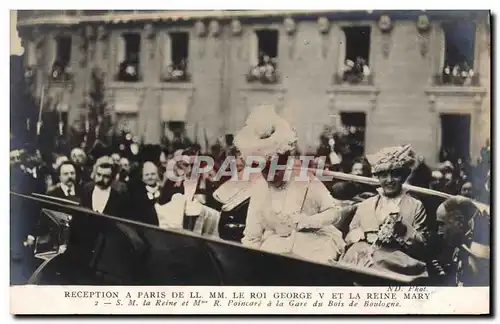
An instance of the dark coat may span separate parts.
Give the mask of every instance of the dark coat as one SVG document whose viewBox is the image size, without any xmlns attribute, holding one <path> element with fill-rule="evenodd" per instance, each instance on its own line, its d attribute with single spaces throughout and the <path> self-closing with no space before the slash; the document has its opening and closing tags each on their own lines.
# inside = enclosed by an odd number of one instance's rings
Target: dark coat
<svg viewBox="0 0 500 324">
<path fill-rule="evenodd" d="M 79 186 L 75 186 L 75 194 L 74 196 L 68 195 L 70 196 L 66 196 L 62 188 L 58 185 L 58 186 L 52 189 L 47 192 L 47 195 L 53 197 L 65 199 L 80 203 L 81 201 L 81 190 Z"/>
<path fill-rule="evenodd" d="M 149 199 L 145 185 L 141 182 L 137 182 L 129 185 L 129 190 L 131 202 L 131 211 L 130 215 L 131 219 L 141 222 L 153 225 L 159 225 L 158 218 L 154 205 L 160 199 L 151 200 Z"/>
<path fill-rule="evenodd" d="M 128 194 L 125 192 L 117 190 L 114 186 L 111 186 L 111 190 L 109 198 L 105 207 L 102 214 L 125 218 L 129 218 L 129 214 L 128 203 L 129 203 Z M 85 185 L 82 191 L 81 198 L 81 202 L 82 206 L 89 208 L 93 210 L 92 201 L 92 196 L 95 184 L 92 182 Z"/>
<path fill-rule="evenodd" d="M 113 241 L 110 237 L 111 233 L 115 233 L 117 228 L 116 226 L 117 222 L 106 218 L 93 215 L 79 215 L 78 217 L 74 217 L 70 226 L 70 237 L 68 249 L 75 251 L 71 255 L 78 255 L 78 259 L 73 261 L 88 266 L 95 266 L 91 263 L 101 255 L 101 250 Z M 110 196 L 102 213 L 107 215 L 129 219 L 129 199 L 126 192 L 122 192 L 111 186 Z M 94 210 L 92 203 L 92 196 L 95 185 L 93 182 L 89 182 L 82 188 L 80 197 L 82 206 Z"/>
</svg>

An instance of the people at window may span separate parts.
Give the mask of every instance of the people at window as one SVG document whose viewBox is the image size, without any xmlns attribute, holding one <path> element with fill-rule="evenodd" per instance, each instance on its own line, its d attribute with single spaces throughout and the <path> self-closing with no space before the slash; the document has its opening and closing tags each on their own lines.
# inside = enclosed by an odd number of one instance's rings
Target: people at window
<svg viewBox="0 0 500 324">
<path fill-rule="evenodd" d="M 277 57 L 272 57 L 263 51 L 259 52 L 258 63 L 256 66 L 251 67 L 248 75 L 247 76 L 248 81 L 252 82 L 255 81 L 259 81 L 263 83 L 275 83 L 277 80 L 277 76 L 276 72 L 277 66 Z"/>
<path fill-rule="evenodd" d="M 118 77 L 119 81 L 130 82 L 136 82 L 140 80 L 139 69 L 139 58 L 138 53 L 130 53 L 128 58 L 124 60 L 124 61 L 120 63 Z"/>
<path fill-rule="evenodd" d="M 365 59 L 361 57 L 357 57 L 355 61 L 350 60 L 346 60 L 345 65 L 343 69 L 343 73 L 342 78 L 343 82 L 354 83 L 354 84 L 363 82 L 367 82 L 369 77 L 371 73 L 370 69 Z"/>
<path fill-rule="evenodd" d="M 183 58 L 177 63 L 173 63 L 167 66 L 166 68 L 164 78 L 163 76 L 164 81 L 188 81 L 190 77 L 190 76 L 187 69 L 187 63 L 188 65 L 187 59 Z"/>
<path fill-rule="evenodd" d="M 464 62 L 459 64 L 446 64 L 444 68 L 442 74 L 442 80 L 443 84 L 462 85 L 472 85 L 475 74 L 474 69 L 470 68 L 468 62 Z"/>
<path fill-rule="evenodd" d="M 60 60 L 56 60 L 53 64 L 51 73 L 51 77 L 53 80 L 60 81 L 68 81 L 71 77 L 71 69 L 68 65 L 67 62 Z"/>
</svg>

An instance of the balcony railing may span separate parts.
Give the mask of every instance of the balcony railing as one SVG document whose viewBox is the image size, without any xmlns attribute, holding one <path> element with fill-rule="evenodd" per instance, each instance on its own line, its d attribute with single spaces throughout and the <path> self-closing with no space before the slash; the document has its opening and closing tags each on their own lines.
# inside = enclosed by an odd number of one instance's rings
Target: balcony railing
<svg viewBox="0 0 500 324">
<path fill-rule="evenodd" d="M 465 76 L 459 75 L 454 75 L 442 73 L 443 74 L 438 74 L 434 75 L 433 80 L 433 85 L 438 86 L 480 86 L 480 81 L 479 74 L 469 75 Z"/>
<path fill-rule="evenodd" d="M 191 76 L 189 72 L 187 70 L 187 66 L 184 64 L 171 64 L 166 67 L 162 75 L 161 80 L 161 81 L 166 82 L 187 82 L 191 81 Z"/>
<path fill-rule="evenodd" d="M 333 79 L 333 83 L 336 85 L 346 84 L 357 85 L 373 85 L 374 83 L 374 79 L 373 74 L 367 75 L 360 73 L 353 74 L 347 73 L 338 73 L 334 75 Z"/>
</svg>

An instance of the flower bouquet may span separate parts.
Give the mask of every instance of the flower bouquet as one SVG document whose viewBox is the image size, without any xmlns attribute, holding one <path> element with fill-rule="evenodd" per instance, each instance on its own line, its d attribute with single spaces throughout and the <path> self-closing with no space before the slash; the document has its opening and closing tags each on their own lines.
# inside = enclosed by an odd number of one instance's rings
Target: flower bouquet
<svg viewBox="0 0 500 324">
<path fill-rule="evenodd" d="M 397 224 L 401 219 L 400 213 L 396 211 L 390 213 L 388 217 L 386 217 L 377 234 L 376 238 L 372 244 L 372 247 L 381 247 L 381 246 L 393 243 L 395 241 L 397 241 L 399 236 L 397 232 Z"/>
<path fill-rule="evenodd" d="M 185 82 L 190 80 L 190 76 L 188 72 L 186 71 L 186 67 L 180 66 L 173 64 L 171 64 L 167 66 L 163 75 L 163 81 L 168 82 Z"/>
</svg>

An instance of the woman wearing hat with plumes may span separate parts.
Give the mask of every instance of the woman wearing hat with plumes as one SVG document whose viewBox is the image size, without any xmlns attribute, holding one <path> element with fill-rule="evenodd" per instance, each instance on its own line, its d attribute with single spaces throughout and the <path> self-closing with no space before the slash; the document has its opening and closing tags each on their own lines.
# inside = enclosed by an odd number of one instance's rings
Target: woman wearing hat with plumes
<svg viewBox="0 0 500 324">
<path fill-rule="evenodd" d="M 252 156 L 264 158 L 267 164 L 261 169 L 261 176 L 255 180 L 250 196 L 250 200 L 242 243 L 247 246 L 257 248 L 276 253 L 294 255 L 318 262 L 329 262 L 338 258 L 344 251 L 345 244 L 341 233 L 333 224 L 340 221 L 342 217 L 336 200 L 332 198 L 325 186 L 315 177 L 311 174 L 307 174 L 300 179 L 295 177 L 300 174 L 300 168 L 295 168 L 289 159 L 296 148 L 297 137 L 295 131 L 287 122 L 276 114 L 273 106 L 258 106 L 251 114 L 247 120 L 246 125 L 235 137 L 235 143 L 245 158 Z M 272 165 L 286 166 L 287 170 L 273 168 Z M 291 175 L 287 180 L 286 174 Z"/>
<path fill-rule="evenodd" d="M 350 246 L 341 260 L 363 266 L 376 268 L 406 275 L 412 277 L 423 277 L 428 276 L 426 266 L 427 247 L 428 237 L 427 216 L 423 204 L 418 200 L 407 194 L 403 187 L 404 182 L 411 172 L 411 168 L 414 163 L 414 153 L 408 144 L 407 146 L 386 148 L 379 152 L 373 159 L 374 173 L 381 185 L 376 196 L 367 199 L 359 204 L 355 215 L 351 223 L 349 232 L 345 239 Z"/>
</svg>

